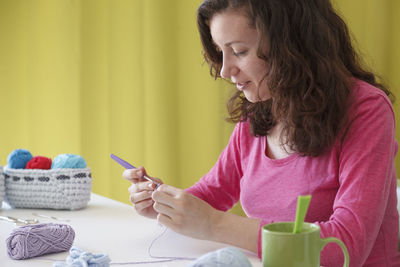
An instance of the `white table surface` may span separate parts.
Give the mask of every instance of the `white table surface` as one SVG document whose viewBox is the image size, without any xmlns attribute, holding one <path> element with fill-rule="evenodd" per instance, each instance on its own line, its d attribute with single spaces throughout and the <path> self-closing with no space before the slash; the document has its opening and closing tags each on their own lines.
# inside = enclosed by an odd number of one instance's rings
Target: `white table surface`
<svg viewBox="0 0 400 267">
<path fill-rule="evenodd" d="M 155 260 L 149 256 L 147 250 L 152 240 L 158 236 L 163 229 L 155 220 L 151 220 L 138 215 L 132 206 L 92 193 L 91 199 L 86 208 L 78 211 L 43 210 L 35 209 L 12 209 L 4 201 L 0 211 L 0 215 L 24 218 L 37 218 L 42 223 L 63 223 L 71 225 L 76 234 L 73 245 L 89 252 L 106 254 L 111 258 L 111 263 L 116 262 L 150 261 Z M 228 247 L 225 244 L 195 239 L 178 234 L 168 229 L 153 245 L 151 252 L 153 256 L 197 257 L 223 247 Z M 55 260 L 65 260 L 69 252 L 51 254 L 26 260 L 13 260 L 8 257 L 5 240 L 16 227 L 11 223 L 0 220 L 0 267 L 29 266 L 51 266 Z M 191 261 L 173 261 L 171 262 L 128 265 L 129 266 L 187 266 Z M 256 254 L 247 251 L 243 251 L 254 267 L 262 266 L 261 260 L 257 258 Z M 34 216 L 35 213 L 69 219 L 69 223 Z"/>
</svg>

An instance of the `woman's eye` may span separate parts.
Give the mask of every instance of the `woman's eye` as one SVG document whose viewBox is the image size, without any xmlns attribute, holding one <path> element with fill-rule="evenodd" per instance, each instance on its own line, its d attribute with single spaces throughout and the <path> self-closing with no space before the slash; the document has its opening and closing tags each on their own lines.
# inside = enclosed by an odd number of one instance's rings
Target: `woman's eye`
<svg viewBox="0 0 400 267">
<path fill-rule="evenodd" d="M 236 56 L 242 56 L 246 54 L 248 52 L 246 51 L 239 51 L 237 52 L 233 51 L 233 54 Z"/>
</svg>

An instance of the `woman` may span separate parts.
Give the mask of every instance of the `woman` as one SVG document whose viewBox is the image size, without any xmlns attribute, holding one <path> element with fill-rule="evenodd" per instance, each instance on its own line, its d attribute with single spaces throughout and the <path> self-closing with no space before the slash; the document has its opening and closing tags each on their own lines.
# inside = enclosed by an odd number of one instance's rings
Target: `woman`
<svg viewBox="0 0 400 267">
<path fill-rule="evenodd" d="M 126 170 L 122 176 L 134 183 L 130 188 L 130 199 L 139 214 L 152 218 L 175 231 L 192 237 L 222 242 L 260 253 L 260 227 L 272 221 L 293 221 L 298 195 L 311 194 L 312 199 L 305 221 L 319 224 L 322 237 L 334 236 L 342 240 L 349 250 L 351 266 L 400 266 L 400 255 L 397 250 L 399 221 L 396 206 L 396 177 L 394 161 L 398 146 L 395 140 L 394 115 L 389 97 L 391 93 L 376 81 L 374 74 L 363 69 L 352 46 L 346 25 L 333 9 L 329 0 L 205 0 L 198 10 L 198 24 L 205 58 L 214 77 L 230 80 L 239 89 L 228 102 L 229 118 L 236 125 L 228 144 L 215 165 L 197 184 L 185 190 L 163 185 L 153 192 L 154 185 L 141 179 L 146 169 Z M 331 244 L 325 247 L 321 255 L 321 264 L 325 266 L 340 266 L 344 259 L 338 246 Z M 239 199 L 248 217 L 242 217 L 227 212 Z"/>
</svg>

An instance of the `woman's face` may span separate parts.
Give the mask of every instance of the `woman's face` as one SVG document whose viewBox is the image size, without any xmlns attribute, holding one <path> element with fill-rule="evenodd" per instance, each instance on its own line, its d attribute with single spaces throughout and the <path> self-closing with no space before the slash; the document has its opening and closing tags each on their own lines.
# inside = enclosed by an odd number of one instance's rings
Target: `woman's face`
<svg viewBox="0 0 400 267">
<path fill-rule="evenodd" d="M 217 50 L 221 51 L 222 55 L 222 66 L 220 74 L 223 78 L 231 80 L 239 90 L 243 92 L 247 100 L 253 103 L 269 99 L 271 96 L 264 77 L 267 71 L 267 66 L 266 62 L 257 56 L 257 49 L 258 31 L 250 25 L 250 21 L 244 12 L 230 10 L 217 14 L 213 16 L 210 22 L 210 29 L 212 38 L 216 46 Z"/>
</svg>

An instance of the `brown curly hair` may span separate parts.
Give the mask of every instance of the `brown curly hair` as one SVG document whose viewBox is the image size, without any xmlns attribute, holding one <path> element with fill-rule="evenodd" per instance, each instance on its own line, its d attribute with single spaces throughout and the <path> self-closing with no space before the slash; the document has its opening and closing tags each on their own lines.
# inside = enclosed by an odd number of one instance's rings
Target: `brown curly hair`
<svg viewBox="0 0 400 267">
<path fill-rule="evenodd" d="M 222 65 L 222 53 L 216 50 L 210 32 L 209 23 L 215 14 L 230 10 L 242 10 L 249 18 L 251 23 L 258 31 L 261 37 L 258 42 L 257 56 L 268 63 L 265 78 L 272 97 L 268 100 L 251 104 L 239 90 L 229 100 L 227 105 L 229 116 L 227 120 L 234 123 L 249 120 L 253 135 L 258 136 L 266 136 L 271 128 L 279 121 L 283 124 L 282 135 L 290 149 L 304 156 L 318 156 L 333 145 L 337 137 L 345 132 L 348 126 L 349 119 L 347 115 L 353 81 L 352 77 L 362 80 L 379 88 L 394 100 L 393 94 L 383 85 L 378 83 L 375 75 L 363 67 L 357 54 L 351 43 L 351 36 L 345 23 L 333 8 L 329 0 L 206 0 L 198 7 L 197 20 L 205 60 L 210 64 L 210 73 L 215 79 L 219 78 Z M 262 49 L 267 43 L 270 49 L 266 52 Z"/>
</svg>

